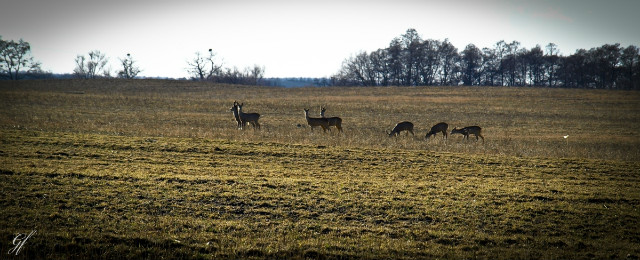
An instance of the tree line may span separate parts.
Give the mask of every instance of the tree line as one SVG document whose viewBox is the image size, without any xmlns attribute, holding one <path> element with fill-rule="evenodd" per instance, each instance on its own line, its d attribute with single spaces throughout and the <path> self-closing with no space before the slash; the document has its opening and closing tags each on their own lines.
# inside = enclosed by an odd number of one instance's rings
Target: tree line
<svg viewBox="0 0 640 260">
<path fill-rule="evenodd" d="M 344 60 L 339 72 L 329 79 L 322 79 L 307 85 L 324 86 L 452 86 L 460 85 L 473 86 L 534 86 L 555 87 L 640 90 L 640 49 L 636 46 L 622 47 L 618 44 L 608 44 L 588 50 L 581 49 L 568 56 L 559 55 L 557 44 L 550 43 L 543 48 L 538 45 L 530 49 L 524 48 L 516 40 L 510 43 L 500 41 L 490 48 L 479 48 L 470 43 L 461 52 L 446 39 L 443 41 L 431 39 L 423 40 L 415 29 L 408 29 L 405 34 L 393 39 L 387 48 L 379 49 L 370 53 L 362 52 Z M 282 80 L 264 79 L 265 67 L 256 65 L 242 69 L 223 67 L 223 62 L 218 60 L 214 51 L 210 48 L 207 56 L 197 52 L 194 57 L 186 61 L 187 65 L 186 70 L 192 80 L 210 81 L 220 83 L 254 85 L 268 85 L 281 84 Z M 43 72 L 40 63 L 31 56 L 31 45 L 25 41 L 5 41 L 0 37 L 0 79 L 15 80 L 25 78 L 52 77 L 51 73 Z M 95 49 L 86 55 L 77 55 L 72 77 L 89 79 L 94 78 L 114 77 L 108 64 L 109 57 Z M 120 69 L 116 71 L 115 77 L 124 78 L 135 78 L 142 71 L 129 53 L 124 58 L 118 58 Z"/>
<path fill-rule="evenodd" d="M 199 52 L 195 52 L 195 57 L 188 61 L 187 71 L 191 76 L 193 80 L 205 80 L 220 83 L 234 84 L 253 85 L 265 85 L 264 78 L 265 66 L 254 65 L 253 67 L 247 67 L 241 71 L 237 67 L 229 68 L 223 68 L 223 64 L 222 61 L 218 61 L 215 54 L 212 49 L 209 49 L 209 55 L 204 55 Z"/>
<path fill-rule="evenodd" d="M 196 51 L 194 59 L 187 60 L 187 70 L 192 80 L 205 80 L 220 83 L 252 85 L 264 85 L 269 83 L 264 80 L 265 67 L 256 65 L 241 70 L 236 67 L 230 68 L 223 68 L 222 63 L 214 59 L 216 55 L 209 48 L 209 55 L 205 56 Z M 55 78 L 51 73 L 42 71 L 40 62 L 35 61 L 31 53 L 31 47 L 29 43 L 23 40 L 15 41 L 5 41 L 0 37 L 0 79 L 16 80 L 30 78 Z M 94 50 L 85 55 L 80 53 L 75 59 L 75 67 L 72 74 L 61 75 L 65 78 L 75 78 L 88 79 L 117 77 L 127 79 L 135 79 L 142 70 L 136 63 L 131 54 L 127 53 L 125 57 L 118 59 L 119 68 L 113 76 L 109 63 L 109 59 L 106 54 L 98 50 Z"/>
<path fill-rule="evenodd" d="M 581 49 L 568 56 L 559 55 L 557 44 L 550 43 L 543 48 L 538 45 L 530 49 L 524 48 L 516 41 L 509 43 L 500 40 L 491 48 L 479 48 L 473 44 L 469 44 L 461 52 L 446 39 L 442 41 L 430 39 L 423 40 L 415 29 L 408 29 L 405 34 L 393 39 L 387 48 L 377 50 L 370 53 L 361 52 L 349 58 L 345 59 L 338 73 L 331 78 L 334 85 L 385 86 L 454 86 L 458 85 L 475 86 L 532 86 L 611 89 L 631 89 L 640 90 L 640 54 L 638 47 L 631 45 L 625 48 L 617 44 L 608 44 L 588 50 Z"/>
<path fill-rule="evenodd" d="M 218 83 L 253 85 L 262 85 L 265 68 L 257 65 L 253 67 L 248 67 L 241 71 L 236 67 L 230 68 L 223 68 L 222 62 L 220 62 L 215 59 L 216 54 L 210 48 L 208 56 L 203 55 L 199 52 L 195 52 L 195 57 L 187 61 L 187 66 L 186 70 L 189 74 L 192 80 L 210 81 Z M 111 77 L 110 69 L 106 66 L 108 62 L 108 58 L 97 49 L 88 53 L 88 56 L 78 55 L 75 60 L 76 64 L 74 71 L 74 75 L 78 78 L 98 78 Z M 130 79 L 135 78 L 142 70 L 135 64 L 136 62 L 128 53 L 126 58 L 119 58 L 120 64 L 122 69 L 117 72 L 117 77 Z"/>
</svg>

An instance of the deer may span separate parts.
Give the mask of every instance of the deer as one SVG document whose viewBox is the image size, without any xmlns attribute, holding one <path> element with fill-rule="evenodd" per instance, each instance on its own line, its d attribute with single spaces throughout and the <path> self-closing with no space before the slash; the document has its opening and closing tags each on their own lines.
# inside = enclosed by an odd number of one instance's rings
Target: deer
<svg viewBox="0 0 640 260">
<path fill-rule="evenodd" d="M 342 126 L 341 128 L 342 119 L 339 117 L 329 117 L 331 118 L 327 118 L 329 127 L 334 126 L 338 129 L 339 132 L 342 132 Z M 321 106 L 321 113 L 320 113 L 322 118 L 325 118 L 325 114 L 326 108 L 323 106 Z"/>
<path fill-rule="evenodd" d="M 447 134 L 448 124 L 443 122 L 441 122 L 431 127 L 430 131 L 426 134 L 425 138 L 428 140 L 432 135 L 436 135 L 437 133 L 442 132 L 443 136 L 443 139 L 447 139 Z"/>
<path fill-rule="evenodd" d="M 484 144 L 484 138 L 481 133 L 482 132 L 482 128 L 478 126 L 468 126 L 460 129 L 454 128 L 451 132 L 452 135 L 458 133 L 462 134 L 463 136 L 463 140 L 466 139 L 468 140 L 469 136 L 469 134 L 474 134 L 476 138 L 477 141 L 479 137 L 482 138 Z"/>
<path fill-rule="evenodd" d="M 304 109 L 305 117 L 308 124 L 310 126 L 312 131 L 313 131 L 313 128 L 319 126 L 323 129 L 324 133 L 329 127 L 329 120 L 326 118 L 317 118 L 309 117 L 309 109 L 305 108 Z"/>
<path fill-rule="evenodd" d="M 237 127 L 238 129 L 242 129 L 242 122 L 238 114 L 237 105 L 237 101 L 234 101 L 234 105 L 230 108 L 230 110 L 234 115 L 234 117 L 237 123 Z"/>
<path fill-rule="evenodd" d="M 254 128 L 255 129 L 260 129 L 260 125 L 258 121 L 260 117 L 260 114 L 256 113 L 245 113 L 242 111 L 243 103 L 239 103 L 235 102 L 235 104 L 237 111 L 237 115 L 240 122 L 240 129 L 243 129 L 244 124 L 250 123 Z"/>
<path fill-rule="evenodd" d="M 401 131 L 406 131 L 410 133 L 415 136 L 414 132 L 413 131 L 414 126 L 413 123 L 406 121 L 396 124 L 395 126 L 391 132 L 387 132 L 387 133 L 389 136 L 390 137 L 394 136 L 398 136 Z"/>
</svg>

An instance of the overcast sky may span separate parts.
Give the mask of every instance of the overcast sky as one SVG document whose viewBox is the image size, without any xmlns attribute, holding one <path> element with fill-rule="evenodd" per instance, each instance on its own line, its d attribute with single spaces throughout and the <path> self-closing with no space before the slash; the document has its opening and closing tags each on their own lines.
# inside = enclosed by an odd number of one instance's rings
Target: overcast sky
<svg viewBox="0 0 640 260">
<path fill-rule="evenodd" d="M 460 51 L 471 42 L 480 48 L 493 46 L 500 40 L 521 42 L 522 47 L 529 49 L 538 44 L 543 47 L 551 42 L 557 44 L 562 55 L 570 55 L 580 48 L 588 49 L 608 43 L 619 43 L 624 47 L 631 45 L 640 46 L 640 0 L 554 0 L 550 1 L 498 0 L 421 0 L 363 1 L 335 0 L 306 1 L 302 0 L 233 0 L 229 1 L 207 0 L 166 1 L 162 0 L 9 0 L 0 7 L 0 34 L 3 40 L 16 40 L 23 39 L 31 44 L 33 57 L 42 63 L 43 69 L 56 73 L 72 73 L 75 56 L 99 49 L 108 56 L 113 73 L 119 69 L 117 61 L 130 53 L 142 70 L 141 76 L 188 77 L 186 61 L 195 56 L 195 52 L 206 54 L 211 47 L 226 67 L 266 66 L 266 77 L 325 77 L 337 73 L 344 59 L 361 51 L 368 52 L 387 47 L 393 38 L 402 35 L 410 28 L 415 28 L 423 39 L 450 40 Z"/>
</svg>

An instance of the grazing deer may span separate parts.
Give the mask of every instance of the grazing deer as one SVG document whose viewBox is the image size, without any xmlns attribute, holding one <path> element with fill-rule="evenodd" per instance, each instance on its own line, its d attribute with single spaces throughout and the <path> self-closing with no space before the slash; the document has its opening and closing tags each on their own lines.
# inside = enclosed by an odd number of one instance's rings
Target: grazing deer
<svg viewBox="0 0 640 260">
<path fill-rule="evenodd" d="M 451 132 L 452 135 L 458 133 L 462 134 L 463 135 L 463 139 L 467 139 L 468 141 L 469 134 L 474 134 L 476 138 L 478 141 L 478 137 L 482 138 L 484 144 L 484 138 L 481 133 L 482 132 L 482 128 L 478 126 L 468 126 L 460 129 L 454 128 Z"/>
<path fill-rule="evenodd" d="M 249 123 L 255 128 L 253 129 L 257 128 L 260 129 L 260 125 L 258 121 L 260 117 L 260 114 L 256 113 L 246 113 L 242 112 L 243 103 L 237 103 L 236 101 L 236 105 L 238 117 L 240 121 L 240 129 L 242 129 L 245 124 Z"/>
<path fill-rule="evenodd" d="M 340 131 L 338 132 L 342 132 L 342 126 L 341 128 L 342 119 L 339 117 L 329 117 L 331 118 L 327 118 L 329 127 L 334 126 Z M 321 117 L 324 118 L 325 118 L 325 113 L 326 109 L 323 105 L 321 108 Z"/>
<path fill-rule="evenodd" d="M 407 131 L 411 133 L 413 135 L 415 135 L 413 131 L 414 126 L 413 123 L 406 121 L 405 121 L 395 125 L 395 126 L 391 132 L 388 132 L 389 137 L 394 136 L 398 136 L 401 131 Z"/>
<path fill-rule="evenodd" d="M 443 139 L 447 139 L 447 134 L 448 124 L 443 122 L 442 122 L 432 126 L 432 127 L 428 133 L 426 134 L 425 138 L 429 140 L 430 136 L 435 135 L 440 132 L 442 132 L 443 136 Z"/>
<path fill-rule="evenodd" d="M 314 127 L 319 126 L 323 129 L 324 133 L 329 127 L 329 123 L 327 118 L 315 118 L 309 117 L 309 109 L 304 108 L 305 117 L 308 124 L 311 128 L 312 132 Z"/>
</svg>

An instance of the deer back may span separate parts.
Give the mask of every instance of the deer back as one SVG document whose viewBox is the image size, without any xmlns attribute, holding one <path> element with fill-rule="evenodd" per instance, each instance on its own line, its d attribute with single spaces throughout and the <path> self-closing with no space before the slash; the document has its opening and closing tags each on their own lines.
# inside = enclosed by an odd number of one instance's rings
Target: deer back
<svg viewBox="0 0 640 260">
<path fill-rule="evenodd" d="M 430 133 L 436 133 L 445 131 L 446 132 L 448 128 L 448 124 L 443 122 L 442 122 L 432 126 L 431 130 L 430 128 Z"/>
<path fill-rule="evenodd" d="M 259 120 L 260 114 L 258 113 L 245 113 L 242 111 L 243 103 L 237 105 L 238 115 L 240 117 L 241 121 L 246 122 L 257 121 Z"/>
<path fill-rule="evenodd" d="M 313 127 L 314 126 L 322 126 L 323 128 L 327 128 L 328 126 L 328 119 L 326 118 L 317 118 L 311 117 L 308 115 L 309 111 L 310 110 L 305 108 L 304 110 L 306 119 L 308 124 Z"/>
<path fill-rule="evenodd" d="M 413 127 L 414 127 L 413 123 L 406 121 L 396 124 L 392 131 L 388 134 L 391 136 L 399 133 L 402 131 L 413 131 Z"/>
<path fill-rule="evenodd" d="M 478 126 L 469 126 L 462 129 L 468 134 L 481 134 L 482 130 L 482 128 Z"/>
</svg>

